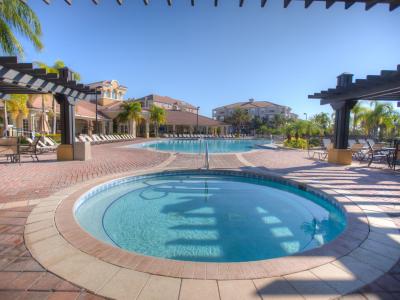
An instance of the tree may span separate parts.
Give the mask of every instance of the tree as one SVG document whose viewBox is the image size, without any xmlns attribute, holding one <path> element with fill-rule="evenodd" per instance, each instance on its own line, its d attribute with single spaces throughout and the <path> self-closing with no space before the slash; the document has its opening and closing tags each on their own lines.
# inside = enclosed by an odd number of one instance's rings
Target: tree
<svg viewBox="0 0 400 300">
<path fill-rule="evenodd" d="M 352 129 L 353 133 L 355 133 L 357 128 L 360 124 L 363 118 L 363 116 L 367 111 L 366 107 L 362 106 L 362 102 L 358 102 L 353 108 L 351 112 L 352 112 L 353 116 L 352 121 Z"/>
<path fill-rule="evenodd" d="M 311 118 L 310 119 L 311 124 L 307 125 L 309 126 L 309 131 L 315 131 L 319 129 L 320 133 L 324 135 L 328 134 L 332 125 L 332 121 L 328 113 L 327 113 L 322 112 L 315 115 Z"/>
<path fill-rule="evenodd" d="M 54 65 L 50 66 L 43 62 L 37 61 L 34 63 L 37 67 L 45 69 L 47 73 L 54 73 L 59 74 L 59 69 L 60 69 L 65 67 L 65 63 L 61 60 L 57 60 L 52 64 Z M 53 126 L 52 131 L 54 135 L 56 132 L 56 122 L 57 118 L 56 113 L 56 102 L 54 96 L 52 98 L 52 108 Z M 81 80 L 81 75 L 77 72 L 73 72 L 73 78 L 76 82 Z M 44 101 L 42 98 L 42 111 L 44 111 Z"/>
<path fill-rule="evenodd" d="M 23 126 L 23 118 L 27 117 L 29 110 L 27 106 L 28 96 L 23 94 L 13 94 L 11 95 L 10 96 L 10 100 L 7 101 L 7 109 L 11 116 L 17 128 L 22 128 Z"/>
<path fill-rule="evenodd" d="M 23 47 L 14 34 L 16 33 L 28 39 L 38 51 L 44 48 L 40 39 L 42 34 L 41 26 L 38 17 L 28 5 L 24 1 L 8 0 L 2 0 L 0 3 L 0 47 L 5 54 L 23 56 L 24 54 Z"/>
<path fill-rule="evenodd" d="M 241 129 L 244 125 L 248 124 L 250 120 L 250 116 L 247 110 L 242 109 L 240 108 L 236 108 L 231 116 L 230 116 L 225 120 L 226 122 L 231 124 L 235 128 L 237 133 L 239 134 L 241 133 Z"/>
<path fill-rule="evenodd" d="M 130 102 L 126 101 L 121 104 L 122 111 L 118 114 L 117 119 L 121 122 L 128 122 L 129 130 L 129 134 L 136 136 L 136 123 L 138 123 L 141 119 L 142 118 L 141 114 L 142 108 L 140 102 Z"/>
<path fill-rule="evenodd" d="M 165 109 L 162 108 L 155 105 L 152 105 L 150 108 L 149 113 L 150 111 L 150 120 L 153 124 L 154 128 L 154 134 L 157 138 L 158 135 L 158 132 L 159 126 L 165 124 L 166 120 L 166 113 Z"/>
</svg>

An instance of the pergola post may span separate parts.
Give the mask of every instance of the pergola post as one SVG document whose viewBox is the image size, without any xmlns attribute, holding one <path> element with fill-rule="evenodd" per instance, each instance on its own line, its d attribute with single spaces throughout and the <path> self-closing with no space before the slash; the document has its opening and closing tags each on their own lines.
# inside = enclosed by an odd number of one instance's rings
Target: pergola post
<svg viewBox="0 0 400 300">
<path fill-rule="evenodd" d="M 74 160 L 75 129 L 75 113 L 74 111 L 75 103 L 74 99 L 65 95 L 61 94 L 56 94 L 55 97 L 56 100 L 60 106 L 60 114 L 61 136 L 61 144 L 57 149 L 57 160 Z"/>
<path fill-rule="evenodd" d="M 349 130 L 350 124 L 350 114 L 351 110 L 355 105 L 358 101 L 348 101 L 344 102 L 330 104 L 335 111 L 334 137 L 334 149 L 347 149 L 348 145 Z"/>
<path fill-rule="evenodd" d="M 348 149 L 348 142 L 350 122 L 350 114 L 351 110 L 357 102 L 357 100 L 348 99 L 345 101 L 331 103 L 332 108 L 335 110 L 334 139 L 333 149 L 329 149 L 328 154 L 328 161 L 332 163 L 345 164 L 351 164 L 352 160 L 352 154 L 350 149 Z M 343 73 L 337 77 L 337 88 L 345 88 L 352 84 L 352 80 L 353 74 Z"/>
</svg>

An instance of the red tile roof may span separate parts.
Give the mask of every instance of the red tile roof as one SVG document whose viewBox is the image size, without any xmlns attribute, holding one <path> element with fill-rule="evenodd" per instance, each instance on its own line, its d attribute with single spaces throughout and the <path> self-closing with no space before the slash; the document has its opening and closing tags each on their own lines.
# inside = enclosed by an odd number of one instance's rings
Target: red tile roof
<svg viewBox="0 0 400 300">
<path fill-rule="evenodd" d="M 169 125 L 173 125 L 173 124 L 177 125 L 196 126 L 197 122 L 197 114 L 189 113 L 190 112 L 176 111 L 166 111 L 167 117 L 166 124 Z M 220 126 L 227 125 L 227 124 L 207 117 L 200 115 L 199 116 L 199 126 Z"/>
</svg>

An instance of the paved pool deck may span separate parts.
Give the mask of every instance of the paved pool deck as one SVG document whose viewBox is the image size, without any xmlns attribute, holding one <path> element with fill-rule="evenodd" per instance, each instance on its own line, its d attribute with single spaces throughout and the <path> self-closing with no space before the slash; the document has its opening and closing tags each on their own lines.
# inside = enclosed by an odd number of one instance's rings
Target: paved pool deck
<svg viewBox="0 0 400 300">
<path fill-rule="evenodd" d="M 202 271 L 195 268 L 186 276 L 160 276 L 153 272 L 140 272 L 114 264 L 110 264 L 83 251 L 67 241 L 55 226 L 54 213 L 59 206 L 57 201 L 73 196 L 89 185 L 112 178 L 137 172 L 150 172 L 156 170 L 197 168 L 203 166 L 203 158 L 196 155 L 163 153 L 141 149 L 129 149 L 121 147 L 130 143 L 115 143 L 92 146 L 93 160 L 86 162 L 56 162 L 54 153 L 43 155 L 40 163 L 33 163 L 26 157 L 21 165 L 0 162 L 0 289 L 0 299 L 101 299 L 92 292 L 105 296 L 132 299 L 324 299 L 339 297 L 350 292 L 345 299 L 400 299 L 400 265 L 398 259 L 400 252 L 400 175 L 375 164 L 371 169 L 357 162 L 350 166 L 337 166 L 308 159 L 306 152 L 287 150 L 263 150 L 241 154 L 211 155 L 210 168 L 242 170 L 264 174 L 273 174 L 302 183 L 344 199 L 351 211 L 352 206 L 363 211 L 362 221 L 369 226 L 366 238 L 362 240 L 356 233 L 353 240 L 358 245 L 341 258 L 304 270 L 287 274 L 274 274 L 264 277 L 242 280 L 227 279 L 223 280 L 208 279 L 206 274 L 202 280 L 192 275 Z M 69 259 L 56 259 L 48 264 L 44 261 L 38 262 L 34 257 L 42 260 L 41 254 L 63 251 Z M 228 267 L 215 271 L 225 274 L 234 274 Z M 320 254 L 322 262 L 332 253 Z M 82 263 L 91 267 L 81 268 Z M 27 248 L 26 242 L 33 255 Z"/>
</svg>

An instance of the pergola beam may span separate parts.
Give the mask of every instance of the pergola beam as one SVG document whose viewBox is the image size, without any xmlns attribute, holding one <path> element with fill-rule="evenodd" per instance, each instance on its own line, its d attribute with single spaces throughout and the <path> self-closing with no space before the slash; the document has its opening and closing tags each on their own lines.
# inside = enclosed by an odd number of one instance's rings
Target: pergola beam
<svg viewBox="0 0 400 300">
<path fill-rule="evenodd" d="M 368 0 L 367 2 L 366 0 L 365 6 L 365 10 L 367 11 L 377 4 L 378 2 L 379 4 L 379 0 Z"/>
<path fill-rule="evenodd" d="M 344 3 L 345 9 L 349 9 L 353 4 L 358 3 L 365 4 L 365 9 L 368 10 L 375 6 L 377 4 L 385 4 L 389 6 L 389 11 L 392 11 L 400 7 L 400 2 L 397 0 L 298 0 L 300 1 L 304 1 L 304 5 L 306 9 L 315 1 L 321 2 L 325 2 L 326 9 L 329 9 L 333 4 L 337 2 Z M 284 8 L 287 8 L 291 2 L 291 0 L 284 0 Z M 261 7 L 265 7 L 267 0 L 261 0 Z M 144 5 L 149 6 L 150 0 L 143 0 Z M 64 0 L 68 5 L 72 5 L 73 0 Z M 244 0 L 239 0 L 239 6 L 242 7 L 244 6 Z M 96 5 L 100 4 L 100 0 L 91 0 Z M 117 4 L 121 5 L 123 4 L 123 0 L 116 0 Z M 172 6 L 172 0 L 167 0 L 168 6 Z M 46 4 L 50 4 L 52 0 L 43 0 Z M 214 6 L 217 7 L 218 5 L 218 0 L 214 0 Z M 191 5 L 194 6 L 195 4 L 195 0 L 191 0 Z"/>
<path fill-rule="evenodd" d="M 304 3 L 306 9 L 312 4 L 313 0 L 305 0 Z"/>
<path fill-rule="evenodd" d="M 356 3 L 356 1 L 346 1 L 345 4 L 345 8 L 346 10 L 350 8 L 350 7 Z"/>
<path fill-rule="evenodd" d="M 326 9 L 329 9 L 335 2 L 335 0 L 326 0 Z"/>
<path fill-rule="evenodd" d="M 284 8 L 287 8 L 291 2 L 291 0 L 284 0 Z"/>
</svg>

